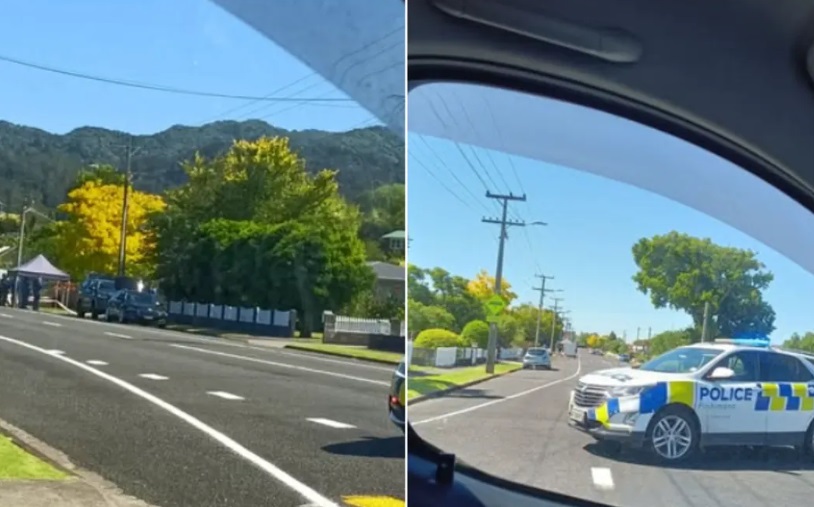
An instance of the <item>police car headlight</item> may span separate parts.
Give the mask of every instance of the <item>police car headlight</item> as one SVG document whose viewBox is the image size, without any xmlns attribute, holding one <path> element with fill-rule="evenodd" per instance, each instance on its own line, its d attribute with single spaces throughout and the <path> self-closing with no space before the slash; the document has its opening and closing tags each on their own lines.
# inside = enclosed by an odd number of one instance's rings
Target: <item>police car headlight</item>
<svg viewBox="0 0 814 507">
<path fill-rule="evenodd" d="M 634 396 L 639 394 L 649 386 L 620 386 L 612 388 L 608 391 L 607 396 L 614 398 L 629 396 Z"/>
</svg>

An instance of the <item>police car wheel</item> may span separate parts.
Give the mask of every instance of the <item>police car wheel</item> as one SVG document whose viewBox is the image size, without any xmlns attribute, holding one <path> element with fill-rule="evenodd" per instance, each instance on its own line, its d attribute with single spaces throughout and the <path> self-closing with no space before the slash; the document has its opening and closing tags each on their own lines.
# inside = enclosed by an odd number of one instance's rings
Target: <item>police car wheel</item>
<svg viewBox="0 0 814 507">
<path fill-rule="evenodd" d="M 670 407 L 659 413 L 653 422 L 648 441 L 651 449 L 662 459 L 668 461 L 678 461 L 687 459 L 692 455 L 697 447 L 698 439 L 698 431 L 694 420 L 687 410 Z"/>
</svg>

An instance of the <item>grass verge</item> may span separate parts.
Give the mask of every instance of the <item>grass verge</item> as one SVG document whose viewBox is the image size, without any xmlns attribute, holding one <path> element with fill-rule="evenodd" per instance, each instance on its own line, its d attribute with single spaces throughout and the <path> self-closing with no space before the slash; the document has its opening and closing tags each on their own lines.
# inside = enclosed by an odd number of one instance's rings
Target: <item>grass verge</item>
<svg viewBox="0 0 814 507">
<path fill-rule="evenodd" d="M 24 450 L 13 443 L 12 440 L 5 436 L 0 434 L 0 480 L 11 480 L 36 479 L 55 480 L 69 478 L 68 474 L 56 468 L 42 460 L 28 453 Z"/>
<path fill-rule="evenodd" d="M 494 377 L 522 369 L 521 363 L 496 363 L 494 374 L 486 374 L 484 365 L 461 368 L 442 373 L 428 373 L 418 368 L 411 368 L 408 383 L 408 400 L 421 396 L 425 396 L 436 392 L 463 386 L 476 382 L 484 381 Z"/>
<path fill-rule="evenodd" d="M 403 358 L 404 354 L 384 351 L 373 350 L 360 346 L 347 346 L 331 344 L 313 343 L 295 343 L 287 345 L 285 348 L 307 351 L 336 356 L 352 358 L 382 363 L 397 365 Z"/>
</svg>

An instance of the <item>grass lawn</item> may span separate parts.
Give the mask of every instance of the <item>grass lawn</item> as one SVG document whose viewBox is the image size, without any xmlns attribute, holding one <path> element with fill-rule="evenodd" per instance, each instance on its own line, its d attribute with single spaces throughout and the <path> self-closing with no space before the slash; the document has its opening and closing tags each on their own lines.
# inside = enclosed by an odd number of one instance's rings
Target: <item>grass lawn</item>
<svg viewBox="0 0 814 507">
<path fill-rule="evenodd" d="M 16 445 L 7 437 L 0 435 L 0 480 L 7 479 L 48 479 L 52 480 L 68 478 L 67 474 L 55 468 L 49 464 L 28 453 Z"/>
<path fill-rule="evenodd" d="M 287 345 L 286 348 L 315 352 L 338 356 L 360 359 L 374 360 L 374 361 L 390 363 L 395 365 L 402 361 L 404 355 L 400 353 L 373 350 L 360 346 L 348 346 L 331 344 L 313 343 L 294 343 L 296 344 Z"/>
<path fill-rule="evenodd" d="M 448 372 L 440 373 L 428 373 L 420 368 L 414 367 L 410 368 L 410 373 L 408 381 L 408 400 L 426 394 L 475 381 L 488 379 L 493 376 L 486 373 L 484 365 L 462 368 L 457 368 Z M 496 363 L 495 368 L 495 374 L 503 374 L 522 369 L 521 363 Z"/>
</svg>

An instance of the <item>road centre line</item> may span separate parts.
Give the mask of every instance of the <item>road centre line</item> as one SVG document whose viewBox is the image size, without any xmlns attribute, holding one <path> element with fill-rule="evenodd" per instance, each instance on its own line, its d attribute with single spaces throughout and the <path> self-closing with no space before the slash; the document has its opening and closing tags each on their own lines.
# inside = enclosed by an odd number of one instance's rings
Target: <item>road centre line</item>
<svg viewBox="0 0 814 507">
<path fill-rule="evenodd" d="M 575 373 L 567 377 L 556 380 L 512 395 L 482 403 L 474 406 L 433 417 L 415 422 L 410 422 L 411 426 L 415 426 L 467 413 L 479 409 L 483 408 L 527 395 L 553 386 L 567 381 L 577 377 L 581 371 L 581 358 L 577 357 L 577 369 Z M 409 378 L 408 385 L 409 387 Z"/>
<path fill-rule="evenodd" d="M 591 474 L 593 483 L 598 489 L 611 490 L 615 487 L 610 468 L 603 468 L 591 467 Z"/>
<path fill-rule="evenodd" d="M 104 361 L 98 360 L 87 360 L 86 363 L 91 365 L 98 366 L 104 366 L 108 365 L 108 363 Z"/>
<path fill-rule="evenodd" d="M 50 349 L 52 350 L 45 350 L 45 352 L 51 355 L 64 355 L 65 353 L 64 351 L 55 349 Z"/>
<path fill-rule="evenodd" d="M 42 321 L 42 324 L 54 327 L 62 327 L 62 324 L 54 322 L 46 321 Z"/>
<path fill-rule="evenodd" d="M 226 392 L 222 391 L 208 391 L 207 394 L 225 399 L 235 401 L 241 401 L 246 399 L 243 397 Z"/>
<path fill-rule="evenodd" d="M 342 378 L 362 382 L 385 386 L 390 386 L 389 382 L 370 379 L 334 372 L 295 365 L 265 360 L 252 357 L 244 356 L 222 352 L 215 351 L 177 344 L 168 344 L 169 346 L 182 349 L 196 351 L 202 353 L 214 355 L 274 366 L 292 369 Z"/>
<path fill-rule="evenodd" d="M 0 340 L 34 351 L 48 355 L 105 380 L 124 389 L 175 416 L 211 438 L 292 490 L 300 494 L 303 498 L 317 507 L 340 507 L 339 505 L 268 461 L 251 451 L 223 433 L 207 425 L 200 420 L 158 397 L 119 378 L 70 358 L 53 354 L 47 350 L 22 341 L 0 335 Z"/>
<path fill-rule="evenodd" d="M 307 420 L 314 423 L 323 425 L 338 429 L 351 429 L 356 427 L 353 425 L 329 419 L 323 418 L 308 418 Z"/>
<path fill-rule="evenodd" d="M 0 313 L 0 317 L 2 317 L 11 319 L 15 318 L 12 315 L 4 313 Z"/>
<path fill-rule="evenodd" d="M 156 374 L 151 373 L 147 373 L 145 374 L 139 374 L 139 378 L 140 377 L 153 380 L 168 380 L 168 377 Z"/>
<path fill-rule="evenodd" d="M 131 336 L 123 334 L 113 332 L 109 332 L 105 331 L 104 334 L 108 336 L 126 339 L 133 339 Z"/>
</svg>

